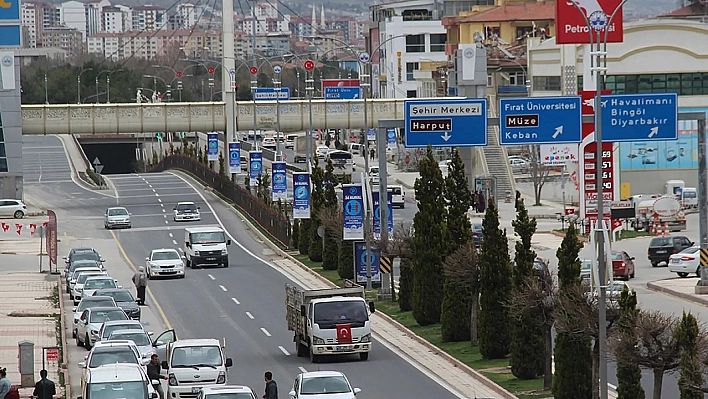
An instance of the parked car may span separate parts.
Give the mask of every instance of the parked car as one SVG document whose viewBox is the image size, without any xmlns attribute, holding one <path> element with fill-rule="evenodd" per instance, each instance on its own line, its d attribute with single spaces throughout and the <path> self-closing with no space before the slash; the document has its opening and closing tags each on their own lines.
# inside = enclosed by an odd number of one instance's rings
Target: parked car
<svg viewBox="0 0 708 399">
<path fill-rule="evenodd" d="M 580 278 L 582 283 L 589 286 L 590 285 L 592 269 L 592 260 L 590 259 L 582 259 L 581 261 Z"/>
<path fill-rule="evenodd" d="M 652 238 L 648 250 L 648 258 L 652 265 L 652 267 L 657 267 L 660 263 L 664 262 L 668 263 L 671 255 L 676 254 L 694 245 L 694 243 L 684 236 L 663 236 Z"/>
<path fill-rule="evenodd" d="M 102 324 L 108 321 L 119 321 L 128 320 L 124 311 L 115 305 L 114 307 L 101 307 L 89 308 L 85 310 L 80 317 L 77 325 L 76 340 L 77 346 L 89 349 L 98 341 L 98 334 Z"/>
<path fill-rule="evenodd" d="M 132 320 L 124 320 L 122 321 L 112 321 L 104 322 L 100 329 L 97 337 L 97 341 L 104 341 L 109 337 L 112 332 L 119 330 L 139 330 L 144 331 L 144 328 L 140 321 Z"/>
<path fill-rule="evenodd" d="M 108 289 L 102 289 L 98 290 L 93 293 L 94 296 L 109 297 L 113 299 L 118 307 L 122 309 L 130 319 L 137 320 L 141 320 L 141 310 L 137 303 L 137 300 L 129 290 L 122 288 L 116 288 L 114 289 L 110 288 Z"/>
<path fill-rule="evenodd" d="M 14 199 L 0 199 L 0 216 L 11 216 L 17 219 L 21 219 L 27 215 L 27 208 L 23 201 Z"/>
<path fill-rule="evenodd" d="M 117 285 L 117 280 L 109 276 L 92 276 L 87 279 L 84 284 L 82 292 L 82 299 L 88 297 L 92 296 L 98 290 L 112 288 L 123 288 Z"/>
<path fill-rule="evenodd" d="M 122 207 L 112 207 L 107 209 L 104 215 L 104 229 L 112 229 L 118 227 L 131 228 L 131 215 L 126 208 Z"/>
<path fill-rule="evenodd" d="M 133 342 L 138 349 L 143 359 L 148 359 L 155 351 L 155 345 L 150 336 L 152 333 L 134 329 L 132 330 L 117 330 L 112 332 L 108 337 L 105 342 L 129 340 Z"/>
<path fill-rule="evenodd" d="M 472 239 L 474 243 L 476 246 L 480 246 L 484 240 L 484 235 L 482 227 L 482 223 L 473 223 L 471 224 L 472 234 Z"/>
<path fill-rule="evenodd" d="M 528 173 L 530 169 L 530 165 L 531 165 L 528 161 L 518 158 L 513 158 L 509 160 L 512 170 L 512 172 L 515 174 L 521 173 L 522 174 Z"/>
<path fill-rule="evenodd" d="M 392 185 L 387 187 L 392 191 L 392 207 L 398 207 L 404 210 L 405 206 L 405 194 L 402 186 L 398 185 Z"/>
<path fill-rule="evenodd" d="M 78 269 L 84 269 L 88 268 L 92 269 L 96 269 L 100 271 L 104 271 L 105 270 L 99 262 L 94 260 L 76 260 L 69 265 L 65 270 L 65 278 L 67 290 L 67 293 L 71 294 L 71 279 L 74 272 Z"/>
<path fill-rule="evenodd" d="M 141 365 L 130 364 L 126 363 L 115 363 L 88 369 L 87 368 L 81 389 L 80 398 L 115 398 L 148 399 L 158 399 L 158 394 L 154 389 L 147 376 L 145 368 Z"/>
<path fill-rule="evenodd" d="M 635 258 L 629 256 L 626 252 L 622 251 L 614 251 L 614 249 L 611 253 L 612 266 L 614 278 L 623 278 L 626 282 L 631 278 L 635 278 L 635 266 L 633 262 Z"/>
<path fill-rule="evenodd" d="M 676 254 L 670 256 L 668 264 L 670 272 L 675 272 L 680 277 L 685 278 L 691 273 L 695 273 L 700 278 L 700 247 L 696 246 L 692 246 Z"/>
<path fill-rule="evenodd" d="M 315 397 L 319 399 L 330 399 L 353 398 L 362 390 L 358 388 L 353 388 L 344 374 L 337 371 L 314 371 L 299 374 L 296 378 L 292 389 L 289 393 L 290 398 L 295 399 L 303 399 Z"/>
<path fill-rule="evenodd" d="M 225 398 L 232 399 L 256 399 L 257 397 L 255 391 L 247 386 L 235 385 L 212 385 L 201 388 L 196 399 L 221 399 Z"/>
<path fill-rule="evenodd" d="M 90 308 L 99 307 L 116 307 L 117 305 L 115 301 L 111 298 L 106 296 L 93 296 L 91 297 L 82 299 L 77 307 L 73 307 L 73 319 L 72 338 L 76 338 L 77 330 L 79 319 L 85 310 Z"/>
</svg>

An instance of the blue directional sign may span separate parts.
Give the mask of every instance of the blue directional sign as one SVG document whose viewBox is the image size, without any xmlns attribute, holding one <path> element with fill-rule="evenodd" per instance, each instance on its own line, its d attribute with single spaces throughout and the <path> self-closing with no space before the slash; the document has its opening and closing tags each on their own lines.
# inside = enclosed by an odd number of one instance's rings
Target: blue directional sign
<svg viewBox="0 0 708 399">
<path fill-rule="evenodd" d="M 508 145 L 551 144 L 574 143 L 580 143 L 582 139 L 582 101 L 580 96 L 570 96 L 566 97 L 536 97 L 499 99 L 499 106 L 500 145 Z"/>
<path fill-rule="evenodd" d="M 21 27 L 18 25 L 0 25 L 0 48 L 5 47 L 20 47 L 22 44 L 22 38 Z"/>
<path fill-rule="evenodd" d="M 602 133 L 603 139 L 610 142 L 660 140 L 675 140 L 678 136 L 678 96 L 674 93 L 657 93 L 655 94 L 609 95 L 601 96 Z"/>
<path fill-rule="evenodd" d="M 21 9 L 19 0 L 0 0 L 0 22 L 18 21 L 19 22 L 21 18 L 20 15 L 20 9 Z"/>
<path fill-rule="evenodd" d="M 340 99 L 344 100 L 359 99 L 361 98 L 361 87 L 335 87 L 324 87 L 324 99 Z"/>
<path fill-rule="evenodd" d="M 255 100 L 259 100 L 263 101 L 270 100 L 268 101 L 283 100 L 290 100 L 290 91 L 288 87 L 282 87 L 279 94 L 279 98 L 277 98 L 277 92 L 275 88 L 256 88 L 254 92 Z"/>
<path fill-rule="evenodd" d="M 423 148 L 429 145 L 436 147 L 460 147 L 483 146 L 487 145 L 487 99 L 462 99 L 460 100 L 410 100 L 405 102 L 405 137 L 404 144 L 406 148 Z"/>
</svg>

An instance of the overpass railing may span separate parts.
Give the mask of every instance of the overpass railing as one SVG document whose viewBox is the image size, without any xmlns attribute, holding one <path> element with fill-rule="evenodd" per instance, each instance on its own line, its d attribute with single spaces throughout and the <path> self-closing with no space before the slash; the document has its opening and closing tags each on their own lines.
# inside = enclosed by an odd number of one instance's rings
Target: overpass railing
<svg viewBox="0 0 708 399">
<path fill-rule="evenodd" d="M 160 172 L 171 169 L 178 169 L 188 172 L 243 210 L 259 225 L 273 237 L 286 247 L 290 245 L 291 226 L 289 220 L 245 189 L 228 180 L 223 178 L 217 173 L 188 156 L 182 155 L 169 155 L 147 171 L 150 172 Z"/>
</svg>

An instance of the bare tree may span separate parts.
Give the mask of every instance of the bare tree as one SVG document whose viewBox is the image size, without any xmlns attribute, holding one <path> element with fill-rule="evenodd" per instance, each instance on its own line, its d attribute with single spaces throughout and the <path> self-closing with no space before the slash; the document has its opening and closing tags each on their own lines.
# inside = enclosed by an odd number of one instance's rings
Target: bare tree
<svg viewBox="0 0 708 399">
<path fill-rule="evenodd" d="M 529 169 L 529 173 L 531 177 L 534 188 L 535 203 L 536 207 L 541 205 L 541 195 L 543 187 L 548 180 L 551 168 L 541 164 L 540 145 L 533 145 L 527 147 L 528 152 L 531 163 Z"/>
<path fill-rule="evenodd" d="M 558 289 L 551 279 L 548 281 L 540 281 L 535 275 L 526 279 L 520 290 L 514 291 L 508 302 L 511 317 L 515 320 L 519 321 L 525 316 L 532 312 L 540 320 L 544 333 L 545 352 L 544 361 L 544 389 L 548 390 L 552 389 L 552 383 L 553 373 L 552 369 L 553 359 L 553 345 L 552 330 L 555 320 L 555 313 L 559 298 Z"/>
<path fill-rule="evenodd" d="M 469 287 L 471 299 L 470 326 L 470 338 L 472 346 L 478 346 L 478 337 L 477 326 L 479 306 L 479 256 L 478 251 L 472 239 L 459 248 L 454 252 L 446 257 L 443 269 L 446 278 L 452 279 L 463 285 Z"/>
<path fill-rule="evenodd" d="M 637 317 L 634 333 L 635 337 L 625 339 L 620 331 L 614 332 L 608 342 L 611 354 L 616 358 L 621 358 L 634 363 L 643 368 L 652 370 L 654 375 L 653 399 L 661 399 L 664 373 L 676 370 L 679 366 L 681 357 L 681 350 L 675 332 L 678 322 L 676 317 L 656 311 L 640 311 Z M 636 345 L 631 346 L 633 339 L 636 339 Z"/>
<path fill-rule="evenodd" d="M 324 228 L 338 240 L 341 241 L 343 238 L 343 220 L 342 216 L 343 212 L 341 206 L 337 207 L 324 207 L 318 211 L 318 217 Z"/>
<path fill-rule="evenodd" d="M 399 223 L 394 226 L 393 232 L 387 236 L 388 240 L 386 241 L 379 239 L 374 242 L 374 246 L 381 250 L 381 255 L 393 258 L 400 258 L 402 262 L 405 259 L 410 260 L 414 259 L 413 232 L 411 227 L 403 223 Z M 391 296 L 392 301 L 396 301 L 396 295 L 394 281 L 394 275 L 393 270 L 390 274 L 390 281 L 392 297 Z M 339 219 L 342 219 L 340 215 Z"/>
</svg>

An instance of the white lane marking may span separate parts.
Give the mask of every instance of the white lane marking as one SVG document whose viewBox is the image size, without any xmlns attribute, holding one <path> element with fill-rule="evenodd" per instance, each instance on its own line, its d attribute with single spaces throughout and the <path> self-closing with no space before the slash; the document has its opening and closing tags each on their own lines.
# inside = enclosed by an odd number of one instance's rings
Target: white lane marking
<svg viewBox="0 0 708 399">
<path fill-rule="evenodd" d="M 152 191 L 155 192 L 157 191 L 153 188 Z"/>
<path fill-rule="evenodd" d="M 222 285 L 220 285 L 218 286 L 222 289 L 221 290 L 225 292 L 228 291 L 226 287 Z"/>
<path fill-rule="evenodd" d="M 167 218 L 167 215 L 165 214 L 162 215 L 164 216 L 162 217 Z M 164 213 L 164 210 L 163 211 Z M 167 224 L 167 221 L 166 222 Z"/>
<path fill-rule="evenodd" d="M 165 213 L 166 213 L 166 211 L 163 207 L 162 209 L 162 212 Z"/>
<path fill-rule="evenodd" d="M 254 318 L 254 317 L 250 312 L 246 312 L 247 317 L 249 317 L 249 319 L 253 320 Z"/>
<path fill-rule="evenodd" d="M 240 303 L 237 299 L 232 297 L 231 299 L 236 305 L 240 305 Z"/>
<path fill-rule="evenodd" d="M 303 367 L 298 367 L 299 370 L 303 373 L 307 373 L 308 371 Z"/>
<path fill-rule="evenodd" d="M 264 328 L 260 328 L 260 329 L 267 337 L 271 337 L 272 335 Z"/>
<path fill-rule="evenodd" d="M 171 233 L 169 233 L 169 237 L 173 238 L 173 234 Z"/>
<path fill-rule="evenodd" d="M 208 276 L 212 281 L 216 279 L 215 278 L 213 275 L 209 274 L 208 275 Z"/>
<path fill-rule="evenodd" d="M 115 187 L 111 182 L 110 187 L 114 194 L 112 195 L 104 193 L 99 190 L 95 190 L 89 189 L 85 187 L 77 181 L 76 175 L 78 174 L 74 165 L 70 160 L 71 159 L 67 148 L 66 144 L 63 139 L 56 135 L 54 135 L 60 142 L 64 151 L 66 158 L 68 161 L 71 172 L 70 177 L 72 182 L 79 188 L 88 192 L 94 193 L 115 199 L 119 199 L 118 194 Z M 44 182 L 47 183 L 47 181 Z"/>
<path fill-rule="evenodd" d="M 166 219 L 165 222 L 165 224 L 168 224 L 169 223 Z M 165 216 L 166 218 L 166 215 Z"/>
<path fill-rule="evenodd" d="M 149 187 L 152 188 L 153 188 L 152 184 L 148 184 Z"/>
<path fill-rule="evenodd" d="M 278 346 L 278 347 L 285 356 L 290 356 L 290 353 L 282 346 Z"/>
<path fill-rule="evenodd" d="M 176 240 L 173 239 L 172 241 L 173 245 L 177 245 L 177 244 Z"/>
<path fill-rule="evenodd" d="M 159 197 L 159 194 L 155 193 L 155 196 L 158 197 Z"/>
<path fill-rule="evenodd" d="M 162 203 L 162 200 L 158 198 L 158 202 L 161 203 Z M 163 206 L 165 205 L 160 205 Z"/>
</svg>

